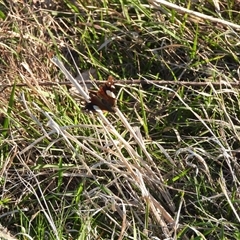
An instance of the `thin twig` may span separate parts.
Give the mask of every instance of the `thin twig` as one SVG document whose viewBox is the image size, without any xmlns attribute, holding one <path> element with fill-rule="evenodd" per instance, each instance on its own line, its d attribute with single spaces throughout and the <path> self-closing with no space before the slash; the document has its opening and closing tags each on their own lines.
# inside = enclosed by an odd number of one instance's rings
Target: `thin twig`
<svg viewBox="0 0 240 240">
<path fill-rule="evenodd" d="M 132 80 L 119 80 L 115 81 L 116 85 L 118 86 L 122 86 L 128 84 L 142 84 L 147 85 L 153 83 L 153 84 L 157 84 L 163 86 L 163 85 L 174 86 L 184 86 L 203 87 L 210 86 L 219 87 L 225 85 L 227 85 L 233 87 L 238 87 L 240 86 L 240 82 L 229 82 L 225 81 L 213 82 L 208 81 L 206 82 L 198 82 L 194 81 L 190 82 L 186 81 L 177 81 L 157 80 L 138 80 L 134 79 Z M 63 82 L 42 82 L 38 83 L 38 86 L 56 86 L 61 85 L 72 86 L 71 82 L 69 81 L 65 81 Z M 0 87 L 0 92 L 2 92 L 7 88 L 11 88 L 15 85 L 13 84 L 1 84 Z M 19 83 L 21 84 L 16 84 L 16 87 L 29 87 L 29 85 L 25 83 Z M 102 84 L 106 81 L 96 80 L 95 84 Z M 91 83 L 92 83 L 92 80 L 86 80 L 85 82 L 86 84 Z"/>
</svg>

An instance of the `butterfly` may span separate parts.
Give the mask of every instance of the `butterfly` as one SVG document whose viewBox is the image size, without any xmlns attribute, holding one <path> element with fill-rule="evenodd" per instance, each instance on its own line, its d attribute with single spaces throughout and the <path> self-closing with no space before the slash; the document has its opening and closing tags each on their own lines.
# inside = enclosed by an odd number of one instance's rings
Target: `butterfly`
<svg viewBox="0 0 240 240">
<path fill-rule="evenodd" d="M 98 91 L 90 91 L 89 95 L 90 97 L 90 99 L 88 103 L 87 102 L 84 109 L 87 111 L 91 111 L 93 112 L 98 110 L 99 109 L 103 111 L 114 112 L 115 112 L 116 102 L 116 97 L 114 93 L 115 88 L 113 76 L 110 75 L 108 78 L 107 82 L 101 85 L 100 86 Z"/>
</svg>

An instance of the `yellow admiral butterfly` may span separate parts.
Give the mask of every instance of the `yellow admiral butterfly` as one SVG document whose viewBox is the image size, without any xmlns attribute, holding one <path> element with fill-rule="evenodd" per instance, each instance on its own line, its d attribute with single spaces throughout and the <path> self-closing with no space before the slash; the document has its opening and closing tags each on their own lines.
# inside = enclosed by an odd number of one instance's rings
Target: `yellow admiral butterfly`
<svg viewBox="0 0 240 240">
<path fill-rule="evenodd" d="M 85 108 L 86 111 L 96 111 L 99 109 L 103 110 L 101 111 L 115 112 L 116 101 L 116 97 L 114 93 L 114 89 L 115 89 L 113 77 L 110 75 L 106 83 L 100 86 L 98 91 L 90 91 L 89 95 L 90 97 L 89 103 L 86 103 Z"/>
</svg>

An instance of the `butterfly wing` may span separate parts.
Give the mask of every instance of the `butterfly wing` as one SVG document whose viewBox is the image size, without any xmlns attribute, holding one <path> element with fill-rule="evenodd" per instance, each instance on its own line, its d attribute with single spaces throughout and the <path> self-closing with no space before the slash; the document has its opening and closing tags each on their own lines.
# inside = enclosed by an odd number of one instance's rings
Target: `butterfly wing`
<svg viewBox="0 0 240 240">
<path fill-rule="evenodd" d="M 116 104 L 116 97 L 114 93 L 115 88 L 114 83 L 113 77 L 109 75 L 108 80 L 105 84 L 101 85 L 98 91 L 96 92 L 91 91 L 89 95 L 90 97 L 90 102 L 86 104 L 85 109 L 85 110 L 92 111 L 96 111 L 96 107 L 100 108 L 103 111 L 115 112 L 114 106 L 115 108 Z"/>
</svg>

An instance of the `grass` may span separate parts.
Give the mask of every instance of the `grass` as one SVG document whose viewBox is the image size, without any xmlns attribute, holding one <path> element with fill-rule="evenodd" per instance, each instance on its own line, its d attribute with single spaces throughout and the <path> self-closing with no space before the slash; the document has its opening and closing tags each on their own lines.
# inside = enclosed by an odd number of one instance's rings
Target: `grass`
<svg viewBox="0 0 240 240">
<path fill-rule="evenodd" d="M 164 1 L 148 1 L 113 0 L 109 1 L 66 1 L 52 2 L 51 6 L 43 2 L 41 6 L 33 3 L 17 3 L 0 2 L 1 40 L 0 72 L 1 76 L 0 95 L 0 135 L 0 194 L 0 239 L 192 239 L 240 239 L 239 195 L 239 108 L 239 33 L 239 6 L 233 2 L 206 2 L 198 3 L 173 2 L 177 5 L 170 5 Z M 62 67 L 58 68 L 52 59 L 61 61 L 73 77 L 79 78 L 79 72 L 85 74 L 92 68 L 96 86 L 111 74 L 115 77 L 118 100 L 116 113 L 102 113 L 90 114 L 83 111 L 82 102 L 84 98 L 79 91 L 73 95 L 72 83 Z M 220 9 L 220 14 L 214 10 Z"/>
</svg>

